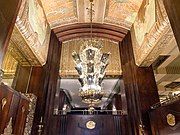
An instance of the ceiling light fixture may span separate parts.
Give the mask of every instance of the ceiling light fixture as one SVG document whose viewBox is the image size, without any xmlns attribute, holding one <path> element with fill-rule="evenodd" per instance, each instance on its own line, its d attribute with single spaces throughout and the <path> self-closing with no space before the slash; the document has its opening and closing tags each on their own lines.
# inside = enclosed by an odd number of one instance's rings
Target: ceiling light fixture
<svg viewBox="0 0 180 135">
<path fill-rule="evenodd" d="M 86 40 L 80 49 L 80 53 L 79 54 L 74 51 L 72 54 L 72 56 L 76 65 L 75 69 L 76 69 L 79 75 L 79 80 L 81 84 L 81 86 L 79 90 L 79 95 L 81 96 L 82 100 L 82 102 L 86 103 L 90 106 L 88 107 L 94 107 L 94 105 L 100 103 L 102 98 L 104 95 L 103 89 L 102 86 L 102 82 L 105 74 L 105 70 L 108 64 L 109 57 L 110 53 L 102 53 L 101 49 L 102 47 L 102 42 L 100 42 L 96 39 L 93 39 L 92 36 L 92 23 L 94 11 L 93 8 L 93 0 L 90 0 L 90 8 L 86 8 L 89 10 L 90 18 L 91 34 L 91 38 L 90 40 Z"/>
</svg>

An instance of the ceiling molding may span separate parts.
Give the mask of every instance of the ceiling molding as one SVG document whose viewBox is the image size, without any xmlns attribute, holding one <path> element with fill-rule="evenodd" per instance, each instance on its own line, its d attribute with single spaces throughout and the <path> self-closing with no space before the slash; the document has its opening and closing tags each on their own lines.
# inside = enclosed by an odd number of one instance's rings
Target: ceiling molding
<svg viewBox="0 0 180 135">
<path fill-rule="evenodd" d="M 90 37 L 91 35 L 91 31 L 90 33 L 91 27 L 90 23 L 76 23 L 78 24 L 74 24 L 63 26 L 56 28 L 53 30 L 59 39 L 61 41 L 65 41 L 77 38 L 81 38 Z M 123 28 L 107 24 L 93 23 L 92 26 L 92 32 L 93 30 L 92 36 L 95 37 L 103 38 L 112 40 L 117 42 L 122 40 L 125 36 L 127 33 L 129 31 Z"/>
</svg>

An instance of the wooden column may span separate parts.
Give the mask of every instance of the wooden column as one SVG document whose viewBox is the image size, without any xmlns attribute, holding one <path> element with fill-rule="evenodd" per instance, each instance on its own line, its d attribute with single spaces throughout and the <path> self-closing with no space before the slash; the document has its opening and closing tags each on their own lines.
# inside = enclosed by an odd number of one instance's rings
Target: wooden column
<svg viewBox="0 0 180 135">
<path fill-rule="evenodd" d="M 172 30 L 173 28 L 174 35 L 176 39 L 179 49 L 180 51 L 180 24 L 179 26 L 180 22 L 180 0 L 163 0 L 165 7 L 167 13 L 171 24 Z"/>
<path fill-rule="evenodd" d="M 38 127 L 39 129 L 38 125 L 43 124 L 39 121 L 41 121 L 41 117 L 43 116 L 43 106 L 42 108 L 43 102 L 43 94 L 44 88 L 43 90 L 44 80 L 45 76 L 43 71 L 43 67 L 33 67 L 32 70 L 31 76 L 28 88 L 28 93 L 32 93 L 37 96 L 37 100 L 35 113 L 34 118 L 33 125 L 31 133 L 31 135 L 37 135 L 38 133 Z"/>
<path fill-rule="evenodd" d="M 46 64 L 44 67 L 45 74 L 44 89 L 43 87 L 44 95 L 44 99 L 43 99 L 45 102 L 43 107 L 45 108 L 44 111 L 44 133 L 45 135 L 54 134 L 56 129 L 54 128 L 58 128 L 56 125 L 58 122 L 57 118 L 53 118 L 56 116 L 53 116 L 54 106 L 54 101 L 57 88 L 57 84 L 59 73 L 60 59 L 62 43 L 60 42 L 56 36 L 53 31 L 51 33 L 49 47 L 48 56 Z"/>
<path fill-rule="evenodd" d="M 115 106 L 117 110 L 122 110 L 122 102 L 121 95 L 116 95 L 118 94 L 114 95 L 113 102 L 113 103 Z"/>
<path fill-rule="evenodd" d="M 59 126 L 59 120 L 56 115 L 55 117 L 53 114 L 54 110 L 54 105 L 56 101 L 55 99 L 55 95 L 57 90 L 57 83 L 59 75 L 60 58 L 61 52 L 61 43 L 56 36 L 52 30 L 51 33 L 49 47 L 48 53 L 47 60 L 46 64 L 42 67 L 33 67 L 32 69 L 31 76 L 28 88 L 28 93 L 32 93 L 36 95 L 37 97 L 37 102 L 34 119 L 32 133 L 30 134 L 35 135 L 39 134 L 38 133 L 38 125 L 43 124 L 43 134 L 46 135 L 53 135 L 57 134 Z M 43 118 L 43 122 L 41 124 L 41 117 Z M 63 100 L 64 98 L 63 99 L 59 99 L 59 100 Z"/>
<path fill-rule="evenodd" d="M 15 22 L 21 3 L 21 0 L 0 0 L 0 69 L 1 69 L 3 58 L 7 48 L 12 32 Z"/>
<path fill-rule="evenodd" d="M 157 88 L 153 72 L 152 67 L 138 67 L 135 63 L 132 45 L 132 42 L 130 32 L 128 32 L 128 33 L 122 42 L 119 43 L 120 47 L 120 54 L 122 69 L 124 83 L 125 87 L 125 91 L 127 102 L 127 106 L 129 122 L 128 127 L 129 125 L 130 134 L 135 135 L 141 134 L 140 133 L 140 125 L 144 125 L 145 134 L 151 134 L 151 130 L 148 115 L 148 111 L 150 108 L 150 106 L 158 102 L 159 102 L 159 100 Z"/>
</svg>

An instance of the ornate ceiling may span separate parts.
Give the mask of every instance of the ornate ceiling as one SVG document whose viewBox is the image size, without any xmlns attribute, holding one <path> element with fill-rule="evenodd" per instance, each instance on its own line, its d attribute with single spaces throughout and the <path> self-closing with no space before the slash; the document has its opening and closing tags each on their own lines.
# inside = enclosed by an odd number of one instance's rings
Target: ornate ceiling
<svg viewBox="0 0 180 135">
<path fill-rule="evenodd" d="M 125 28 L 129 30 L 136 17 L 138 11 L 142 2 L 142 0 L 94 0 L 94 10 L 95 10 L 93 23 L 94 22 L 99 23 L 104 23 L 116 25 Z M 89 22 L 89 17 L 87 8 L 88 8 L 90 4 L 89 0 L 41 0 L 42 2 L 47 19 L 50 24 L 51 28 L 59 27 L 60 26 L 75 23 L 80 23 Z"/>
</svg>

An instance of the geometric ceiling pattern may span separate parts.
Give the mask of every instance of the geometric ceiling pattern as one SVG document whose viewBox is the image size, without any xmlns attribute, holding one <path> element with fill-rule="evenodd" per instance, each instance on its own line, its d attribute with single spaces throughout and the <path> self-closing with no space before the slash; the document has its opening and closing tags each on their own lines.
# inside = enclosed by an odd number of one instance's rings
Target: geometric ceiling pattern
<svg viewBox="0 0 180 135">
<path fill-rule="evenodd" d="M 141 5 L 143 0 L 94 0 L 94 8 L 93 6 L 94 12 L 95 10 L 94 15 L 93 22 L 98 23 L 102 23 L 116 25 L 123 28 L 130 29 L 136 17 L 138 11 Z M 46 16 L 51 28 L 55 28 L 61 26 L 76 23 L 84 23 L 89 22 L 89 17 L 87 8 L 89 8 L 90 4 L 89 0 L 41 0 Z"/>
</svg>

